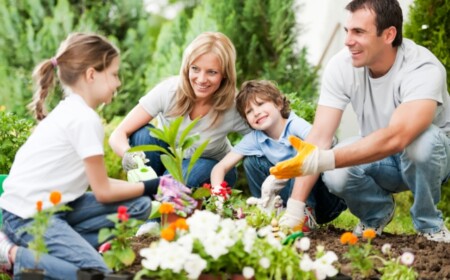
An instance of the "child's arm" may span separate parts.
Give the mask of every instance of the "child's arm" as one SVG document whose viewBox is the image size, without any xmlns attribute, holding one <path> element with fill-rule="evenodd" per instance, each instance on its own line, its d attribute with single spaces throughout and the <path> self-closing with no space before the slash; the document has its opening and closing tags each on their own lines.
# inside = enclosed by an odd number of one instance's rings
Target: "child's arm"
<svg viewBox="0 0 450 280">
<path fill-rule="evenodd" d="M 144 186 L 143 182 L 131 183 L 125 181 L 108 178 L 102 154 L 84 159 L 84 163 L 89 183 L 97 201 L 103 203 L 107 203 L 121 201 L 141 196 L 144 191 Z"/>
<path fill-rule="evenodd" d="M 244 155 L 236 153 L 232 151 L 231 151 L 219 162 L 215 165 L 211 172 L 211 185 L 214 186 L 220 185 L 224 180 L 226 173 L 234 167 L 239 161 L 243 159 Z"/>
</svg>

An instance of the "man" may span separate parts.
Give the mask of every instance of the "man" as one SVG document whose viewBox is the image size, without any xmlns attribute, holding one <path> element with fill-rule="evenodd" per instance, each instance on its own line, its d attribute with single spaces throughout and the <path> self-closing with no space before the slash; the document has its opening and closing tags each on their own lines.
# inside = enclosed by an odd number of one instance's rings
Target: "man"
<svg viewBox="0 0 450 280">
<path fill-rule="evenodd" d="M 365 228 L 373 228 L 380 234 L 393 217 L 395 202 L 391 194 L 411 189 L 414 197 L 411 213 L 415 229 L 429 240 L 450 243 L 450 234 L 443 222 L 442 212 L 435 207 L 440 199 L 441 185 L 450 175 L 450 113 L 445 68 L 431 52 L 407 39 L 402 39 L 402 12 L 398 2 L 391 0 L 353 0 L 345 8 L 350 12 L 345 27 L 347 33 L 345 42 L 346 48 L 333 57 L 324 72 L 319 102 L 313 127 L 305 142 L 295 138 L 289 139 L 298 151 L 297 157 L 280 163 L 270 170 L 278 179 L 302 176 L 300 186 L 293 191 L 290 200 L 302 201 L 320 172 L 326 171 L 322 178 L 330 191 L 345 200 L 350 211 L 361 220 L 353 232 L 359 236 Z M 332 138 L 338 127 L 345 107 L 350 102 L 357 115 L 361 138 L 348 140 L 329 150 Z M 288 206 L 282 223 L 291 226 L 302 217 L 303 213 Z"/>
</svg>

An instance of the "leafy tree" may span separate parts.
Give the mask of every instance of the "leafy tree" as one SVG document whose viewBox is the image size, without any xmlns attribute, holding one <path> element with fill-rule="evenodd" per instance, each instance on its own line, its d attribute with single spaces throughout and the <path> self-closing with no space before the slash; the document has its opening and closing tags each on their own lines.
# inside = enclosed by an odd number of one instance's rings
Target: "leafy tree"
<svg viewBox="0 0 450 280">
<path fill-rule="evenodd" d="M 404 33 L 405 37 L 410 38 L 419 44 L 429 49 L 434 54 L 435 54 L 445 67 L 447 71 L 447 83 L 450 88 L 450 44 L 448 43 L 450 36 L 450 17 L 448 16 L 450 13 L 450 0 L 415 0 L 411 6 L 409 12 L 409 18 L 404 27 Z"/>
<path fill-rule="evenodd" d="M 23 116 L 27 115 L 25 106 L 30 100 L 32 93 L 31 72 L 35 65 L 43 59 L 49 58 L 54 55 L 59 44 L 69 33 L 74 31 L 95 32 L 105 35 L 122 50 L 122 61 L 121 76 L 123 85 L 114 103 L 104 108 L 101 113 L 108 120 L 118 114 L 126 114 L 136 103 L 146 85 L 145 78 L 145 70 L 150 63 L 156 40 L 155 39 L 159 34 L 161 24 L 166 20 L 156 16 L 151 16 L 145 12 L 142 0 L 120 1 L 122 0 L 100 1 L 54 0 L 26 0 L 22 1 L 8 0 L 0 0 L 0 62 L 0 83 L 4 86 L 0 87 L 0 105 L 5 105 L 7 109 Z M 60 97 L 60 90 L 55 90 L 56 96 Z"/>
</svg>

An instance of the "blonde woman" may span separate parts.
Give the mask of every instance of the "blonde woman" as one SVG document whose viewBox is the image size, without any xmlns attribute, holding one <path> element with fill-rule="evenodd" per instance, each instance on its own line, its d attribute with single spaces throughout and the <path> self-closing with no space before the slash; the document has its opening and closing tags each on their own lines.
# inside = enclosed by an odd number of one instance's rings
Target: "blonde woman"
<svg viewBox="0 0 450 280">
<path fill-rule="evenodd" d="M 195 119 L 201 118 L 190 133 L 199 133 L 201 138 L 186 155 L 188 159 L 196 147 L 206 139 L 210 141 L 202 156 L 196 163 L 189 176 L 188 187 L 196 187 L 210 181 L 210 173 L 215 164 L 223 158 L 230 150 L 231 146 L 227 136 L 230 132 L 246 133 L 250 131 L 246 123 L 240 116 L 235 108 L 236 82 L 236 72 L 235 67 L 236 53 L 233 44 L 224 34 L 217 32 L 205 32 L 196 37 L 185 50 L 179 75 L 165 79 L 140 99 L 138 104 L 134 107 L 114 131 L 109 140 L 110 145 L 115 152 L 123 158 L 123 166 L 126 171 L 135 167 L 132 158 L 137 154 L 127 152 L 131 146 L 154 144 L 166 147 L 167 144 L 152 137 L 147 129 L 152 126 L 149 122 L 156 118 L 159 126 L 166 125 L 179 116 L 185 117 L 180 127 L 181 131 Z M 147 164 L 153 168 L 158 175 L 168 174 L 160 159 L 160 153 L 156 152 L 136 153 L 151 160 Z M 234 169 L 226 174 L 225 179 L 231 186 L 235 183 L 238 174 Z M 185 159 L 183 163 L 183 173 L 185 176 L 188 163 Z"/>
</svg>

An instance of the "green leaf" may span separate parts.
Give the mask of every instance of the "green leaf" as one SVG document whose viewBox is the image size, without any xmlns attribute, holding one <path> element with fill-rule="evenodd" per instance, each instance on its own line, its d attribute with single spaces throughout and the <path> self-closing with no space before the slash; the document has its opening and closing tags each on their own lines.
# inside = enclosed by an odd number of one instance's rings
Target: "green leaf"
<svg viewBox="0 0 450 280">
<path fill-rule="evenodd" d="M 153 219 L 161 217 L 161 212 L 160 214 L 159 210 L 161 203 L 155 200 L 152 200 L 151 212 L 148 219 Z"/>
<path fill-rule="evenodd" d="M 101 243 L 102 243 L 112 237 L 112 233 L 110 229 L 108 228 L 101 228 L 98 235 L 98 242 Z"/>
<path fill-rule="evenodd" d="M 167 154 L 168 152 L 166 149 L 160 146 L 156 145 L 139 145 L 141 146 L 136 146 L 131 148 L 128 150 L 129 152 L 144 151 L 150 152 L 154 151 L 161 152 Z"/>
<path fill-rule="evenodd" d="M 185 183 L 182 175 L 182 171 L 181 168 L 175 159 L 167 155 L 161 155 L 161 161 L 173 178 L 184 184 Z"/>
<path fill-rule="evenodd" d="M 129 247 L 127 247 L 122 250 L 118 251 L 116 251 L 116 255 L 119 260 L 124 264 L 127 266 L 131 265 L 133 262 L 135 258 L 135 254 L 131 248 Z"/>
<path fill-rule="evenodd" d="M 186 140 L 185 139 L 187 136 L 198 122 L 200 119 L 201 118 L 196 118 L 186 127 L 182 133 L 181 133 L 179 142 L 182 143 Z"/>
<path fill-rule="evenodd" d="M 209 189 L 201 187 L 199 187 L 193 192 L 192 197 L 192 198 L 196 199 L 200 199 L 208 197 L 212 194 L 211 193 Z"/>
<path fill-rule="evenodd" d="M 209 142 L 209 140 L 207 140 L 201 144 L 195 151 L 191 157 L 189 161 L 188 170 L 187 168 L 186 177 L 186 181 L 187 181 L 191 171 L 196 162 L 201 156 L 203 152 L 206 148 Z"/>
</svg>

